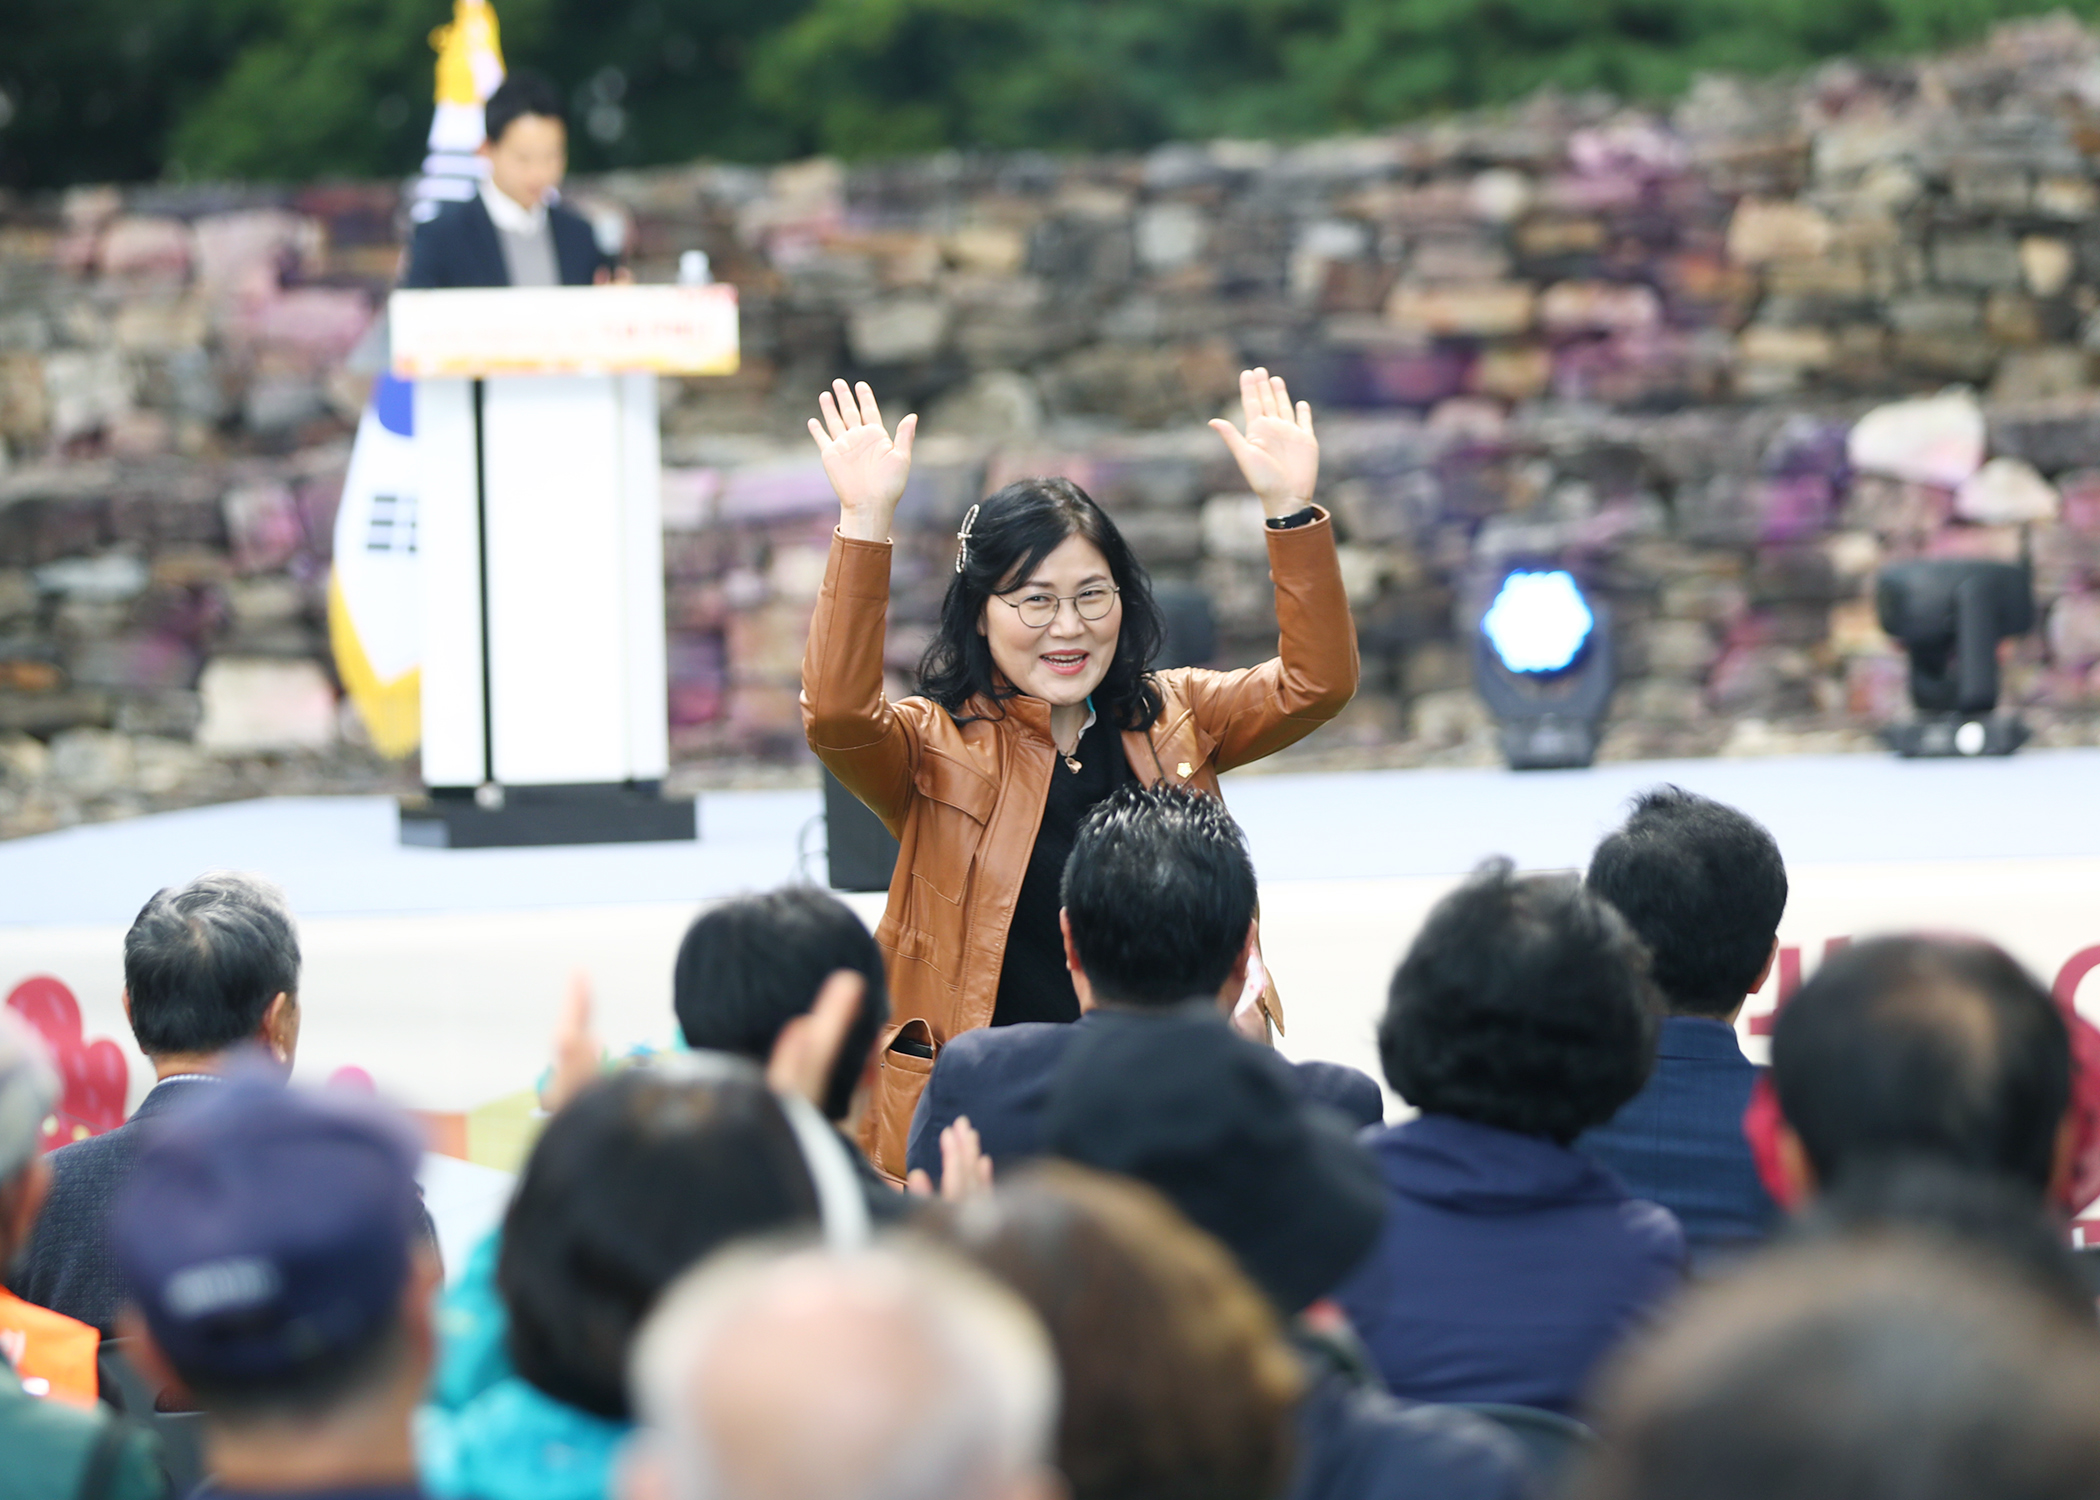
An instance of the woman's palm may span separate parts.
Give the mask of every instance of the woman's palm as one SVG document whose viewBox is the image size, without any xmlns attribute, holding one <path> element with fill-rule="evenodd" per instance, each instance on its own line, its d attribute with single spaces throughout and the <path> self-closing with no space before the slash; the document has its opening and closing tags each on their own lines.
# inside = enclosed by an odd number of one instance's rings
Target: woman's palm
<svg viewBox="0 0 2100 1500">
<path fill-rule="evenodd" d="M 885 428 L 871 388 L 864 382 L 852 389 L 841 379 L 820 396 L 821 423 L 813 418 L 808 425 L 826 473 L 840 500 L 844 515 L 871 521 L 878 535 L 885 532 L 908 481 L 917 417 L 909 414 L 898 425 L 894 440 Z"/>
</svg>

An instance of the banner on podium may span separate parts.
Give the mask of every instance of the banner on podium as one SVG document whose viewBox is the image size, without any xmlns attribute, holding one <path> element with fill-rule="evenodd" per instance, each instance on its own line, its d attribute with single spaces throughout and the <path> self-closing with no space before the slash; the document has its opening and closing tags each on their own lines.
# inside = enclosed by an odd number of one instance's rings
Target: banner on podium
<svg viewBox="0 0 2100 1500">
<path fill-rule="evenodd" d="M 702 286 L 654 285 L 400 291 L 389 300 L 393 375 L 404 380 L 503 376 L 644 373 L 667 375 L 725 375 L 737 372 L 740 356 L 738 310 L 735 287 L 717 284 Z"/>
</svg>

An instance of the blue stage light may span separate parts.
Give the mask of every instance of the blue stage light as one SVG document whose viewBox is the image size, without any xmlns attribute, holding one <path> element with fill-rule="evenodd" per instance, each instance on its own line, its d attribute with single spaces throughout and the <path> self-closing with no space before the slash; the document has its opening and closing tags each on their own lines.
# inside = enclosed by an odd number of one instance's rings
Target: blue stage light
<svg viewBox="0 0 2100 1500">
<path fill-rule="evenodd" d="M 1509 574 L 1481 620 L 1480 628 L 1503 666 L 1512 672 L 1536 674 L 1559 672 L 1572 664 L 1595 629 L 1596 616 L 1570 573 L 1563 571 L 1518 571 Z"/>
</svg>

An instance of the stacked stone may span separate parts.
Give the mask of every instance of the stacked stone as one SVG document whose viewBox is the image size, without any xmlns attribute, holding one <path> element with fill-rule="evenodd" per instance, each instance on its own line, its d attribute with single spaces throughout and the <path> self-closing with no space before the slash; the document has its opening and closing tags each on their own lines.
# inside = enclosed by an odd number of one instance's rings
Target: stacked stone
<svg viewBox="0 0 2100 1500">
<path fill-rule="evenodd" d="M 1624 670 L 1607 755 L 1857 746 L 1904 707 L 1902 658 L 1876 628 L 1867 591 L 1883 560 L 1930 553 L 2033 554 L 2046 626 L 2013 649 L 2008 691 L 2052 739 L 2092 738 L 2100 721 L 2100 229 L 2100 37 L 2061 17 L 2001 28 L 1984 47 L 1920 62 L 1832 66 L 1780 83 L 1707 78 L 1665 112 L 1546 93 L 1515 108 L 1373 136 L 1284 146 L 1230 141 L 1103 159 L 953 155 L 883 164 L 665 168 L 575 184 L 580 207 L 625 229 L 638 276 L 668 280 L 682 250 L 702 249 L 743 300 L 745 365 L 734 378 L 665 383 L 666 543 L 674 746 L 686 769 L 804 764 L 794 698 L 803 639 L 834 508 L 801 424 L 831 376 L 869 378 L 893 416 L 922 411 L 921 460 L 900 521 L 889 661 L 901 692 L 935 620 L 961 512 L 990 488 L 1027 473 L 1069 473 L 1105 502 L 1159 578 L 1208 596 L 1226 666 L 1274 649 L 1258 513 L 1203 419 L 1229 408 L 1242 364 L 1277 368 L 1321 412 L 1324 498 L 1338 515 L 1367 668 L 1359 702 L 1298 761 L 1484 761 L 1493 745 L 1471 690 L 1470 621 L 1512 563 L 1569 565 L 1614 608 Z M 107 807 L 308 779 L 370 785 L 385 777 L 334 703 L 322 629 L 330 521 L 368 368 L 352 357 L 394 272 L 400 209 L 393 188 L 356 185 L 294 193 L 105 189 L 0 207 L 0 733 L 9 736 L 0 827 L 40 826 Z M 1862 412 L 1956 382 L 1975 389 L 1988 411 L 1988 452 L 2027 466 L 1942 475 L 1855 470 L 1846 441 Z M 2025 485 L 2021 525 L 1964 492 Z"/>
</svg>

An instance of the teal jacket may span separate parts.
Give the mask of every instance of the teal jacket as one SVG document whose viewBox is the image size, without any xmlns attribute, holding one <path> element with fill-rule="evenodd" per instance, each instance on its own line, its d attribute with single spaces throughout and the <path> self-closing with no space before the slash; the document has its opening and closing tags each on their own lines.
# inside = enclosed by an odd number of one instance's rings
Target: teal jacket
<svg viewBox="0 0 2100 1500">
<path fill-rule="evenodd" d="M 628 1424 L 611 1421 L 554 1399 L 514 1372 L 504 1347 L 507 1318 L 494 1282 L 500 1239 L 494 1232 L 478 1245 L 440 1306 L 441 1356 L 429 1403 L 419 1412 L 416 1431 L 419 1465 L 425 1490 L 436 1500 L 600 1500 L 610 1492 L 615 1460 L 630 1430 Z"/>
<path fill-rule="evenodd" d="M 106 1411 L 91 1412 L 28 1395 L 4 1354 L 0 1354 L 0 1500 L 75 1500 L 90 1455 L 111 1417 Z M 146 1430 L 133 1430 L 121 1443 L 105 1500 L 160 1500 L 167 1494 L 167 1483 L 159 1465 L 157 1440 Z"/>
</svg>

